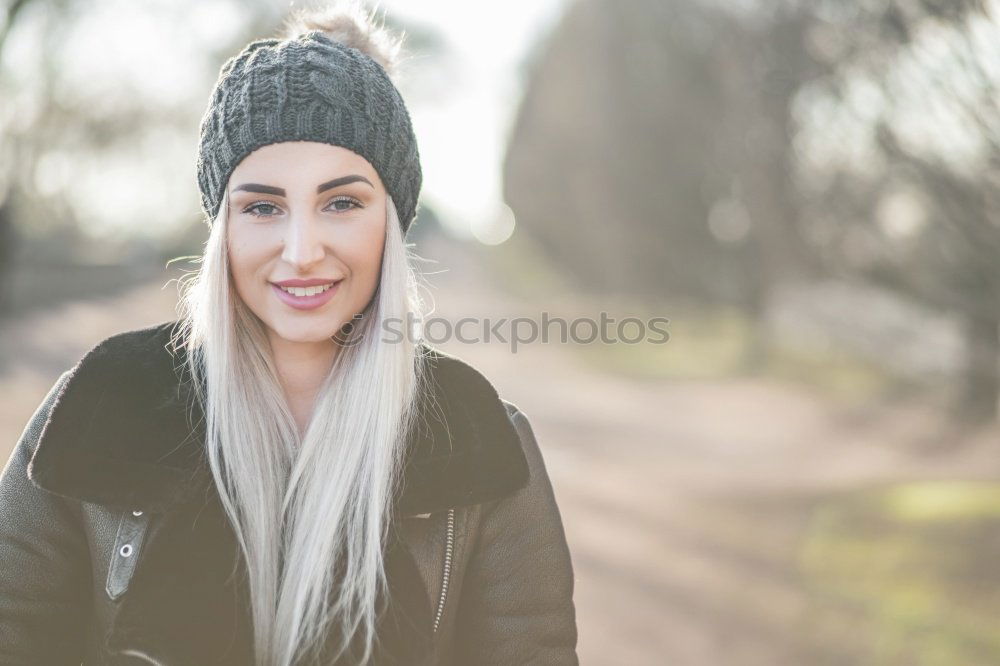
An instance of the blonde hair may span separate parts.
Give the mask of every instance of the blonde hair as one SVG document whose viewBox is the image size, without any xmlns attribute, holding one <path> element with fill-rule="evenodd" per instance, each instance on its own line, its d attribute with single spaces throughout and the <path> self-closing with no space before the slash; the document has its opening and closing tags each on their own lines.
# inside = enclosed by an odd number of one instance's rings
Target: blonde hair
<svg viewBox="0 0 1000 666">
<path fill-rule="evenodd" d="M 359 635 L 363 645 L 362 664 L 373 654 L 379 599 L 387 595 L 383 557 L 394 494 L 400 479 L 406 436 L 412 422 L 424 367 L 416 339 L 404 334 L 402 341 L 384 340 L 379 327 L 386 317 L 408 322 L 407 312 L 420 316 L 417 276 L 403 239 L 395 204 L 387 194 L 386 239 L 379 285 L 349 345 L 343 345 L 317 397 L 311 422 L 301 439 L 277 377 L 265 326 L 239 298 L 230 275 L 226 237 L 229 200 L 225 193 L 198 271 L 184 282 L 176 346 L 185 348 L 195 391 L 206 415 L 206 446 L 211 472 L 246 562 L 257 665 L 289 665 L 311 655 L 318 656 L 330 632 L 339 637 L 338 653 L 322 658 L 335 660 Z"/>
</svg>

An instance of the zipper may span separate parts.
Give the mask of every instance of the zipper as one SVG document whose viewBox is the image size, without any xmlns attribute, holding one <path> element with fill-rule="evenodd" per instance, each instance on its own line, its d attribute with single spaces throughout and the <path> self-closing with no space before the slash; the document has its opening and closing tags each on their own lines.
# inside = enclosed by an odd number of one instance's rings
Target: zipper
<svg viewBox="0 0 1000 666">
<path fill-rule="evenodd" d="M 437 632 L 443 612 L 449 586 L 454 546 L 455 520 L 455 509 L 451 508 L 448 512 L 446 540 L 445 558 L 442 581 L 442 585 L 437 607 L 433 628 L 433 633 Z"/>
<path fill-rule="evenodd" d="M 167 666 L 162 662 L 157 660 L 150 656 L 146 653 L 136 649 L 126 649 L 116 653 L 117 655 L 137 657 L 143 660 L 142 663 L 147 664 L 152 664 L 155 666 Z"/>
</svg>

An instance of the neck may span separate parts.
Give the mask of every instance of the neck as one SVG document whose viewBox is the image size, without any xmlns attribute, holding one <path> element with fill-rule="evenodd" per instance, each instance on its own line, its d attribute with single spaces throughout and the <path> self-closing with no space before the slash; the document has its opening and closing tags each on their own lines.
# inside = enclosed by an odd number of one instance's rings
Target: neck
<svg viewBox="0 0 1000 666">
<path fill-rule="evenodd" d="M 313 404 L 323 382 L 329 373 L 337 357 L 340 348 L 332 339 L 315 342 L 304 342 L 292 341 L 279 337 L 272 331 L 270 335 L 271 348 L 280 384 L 283 389 L 291 411 L 298 425 L 300 434 L 304 434 L 312 413 Z"/>
</svg>

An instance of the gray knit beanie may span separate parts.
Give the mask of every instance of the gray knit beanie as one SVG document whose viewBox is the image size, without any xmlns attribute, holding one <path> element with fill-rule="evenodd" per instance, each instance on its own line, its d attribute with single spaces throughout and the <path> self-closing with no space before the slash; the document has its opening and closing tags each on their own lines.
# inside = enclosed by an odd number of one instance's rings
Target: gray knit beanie
<svg viewBox="0 0 1000 666">
<path fill-rule="evenodd" d="M 378 174 L 395 204 L 404 236 L 416 212 L 422 176 L 416 139 L 404 101 L 382 65 L 358 49 L 341 43 L 318 29 L 287 39 L 261 39 L 249 43 L 239 54 L 229 59 L 222 67 L 208 107 L 201 122 L 197 170 L 203 210 L 209 225 L 218 213 L 224 190 L 234 169 L 246 156 L 264 145 L 288 141 L 315 141 L 347 148 L 367 159 Z"/>
</svg>

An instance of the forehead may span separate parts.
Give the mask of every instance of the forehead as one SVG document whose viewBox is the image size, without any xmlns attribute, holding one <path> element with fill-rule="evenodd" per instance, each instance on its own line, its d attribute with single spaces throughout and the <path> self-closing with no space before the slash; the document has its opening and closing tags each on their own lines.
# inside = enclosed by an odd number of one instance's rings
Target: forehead
<svg viewBox="0 0 1000 666">
<path fill-rule="evenodd" d="M 243 159 L 233 171 L 233 176 L 250 177 L 256 175 L 298 180 L 311 178 L 322 179 L 348 172 L 363 174 L 374 182 L 377 175 L 371 164 L 362 156 L 346 148 L 325 143 L 306 141 L 292 141 L 271 144 L 260 147 Z"/>
</svg>

